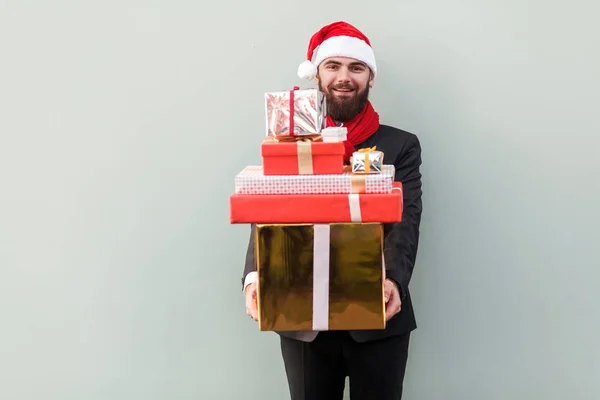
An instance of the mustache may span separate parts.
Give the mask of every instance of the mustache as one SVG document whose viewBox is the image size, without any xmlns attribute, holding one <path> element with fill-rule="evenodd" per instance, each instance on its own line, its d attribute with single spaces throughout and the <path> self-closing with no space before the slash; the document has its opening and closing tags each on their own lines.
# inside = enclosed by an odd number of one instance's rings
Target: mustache
<svg viewBox="0 0 600 400">
<path fill-rule="evenodd" d="M 345 90 L 355 90 L 358 88 L 357 87 L 350 83 L 343 83 L 341 84 L 333 84 L 329 85 L 329 89 L 340 90 L 340 89 Z"/>
</svg>

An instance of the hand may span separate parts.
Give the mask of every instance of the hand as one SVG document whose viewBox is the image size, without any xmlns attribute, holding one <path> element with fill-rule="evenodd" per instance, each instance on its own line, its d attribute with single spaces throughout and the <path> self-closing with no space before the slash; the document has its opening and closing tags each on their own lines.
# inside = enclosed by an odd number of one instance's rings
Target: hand
<svg viewBox="0 0 600 400">
<path fill-rule="evenodd" d="M 253 282 L 248 285 L 245 290 L 245 294 L 246 314 L 256 321 L 258 321 L 257 298 L 257 283 Z"/>
<path fill-rule="evenodd" d="M 386 305 L 386 320 L 390 319 L 401 310 L 401 301 L 398 286 L 391 280 L 386 278 L 384 285 L 384 297 Z"/>
</svg>

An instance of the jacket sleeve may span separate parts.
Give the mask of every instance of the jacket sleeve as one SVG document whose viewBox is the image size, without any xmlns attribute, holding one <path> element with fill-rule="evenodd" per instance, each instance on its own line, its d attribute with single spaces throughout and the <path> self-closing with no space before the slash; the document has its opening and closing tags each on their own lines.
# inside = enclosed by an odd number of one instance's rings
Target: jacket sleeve
<svg viewBox="0 0 600 400">
<path fill-rule="evenodd" d="M 242 279 L 242 288 L 243 288 L 245 281 L 246 276 L 251 272 L 256 271 L 255 252 L 255 224 L 250 224 L 250 234 L 249 241 L 247 249 L 244 269 Z"/>
<path fill-rule="evenodd" d="M 396 169 L 395 180 L 402 182 L 403 198 L 403 210 L 402 221 L 398 223 L 384 224 L 384 254 L 386 273 L 386 278 L 391 278 L 398 286 L 403 300 L 406 296 L 416 259 L 419 240 L 419 234 L 422 209 L 422 187 L 420 167 L 421 163 L 421 150 L 420 143 L 416 135 L 412 135 L 403 147 L 394 163 Z"/>
</svg>

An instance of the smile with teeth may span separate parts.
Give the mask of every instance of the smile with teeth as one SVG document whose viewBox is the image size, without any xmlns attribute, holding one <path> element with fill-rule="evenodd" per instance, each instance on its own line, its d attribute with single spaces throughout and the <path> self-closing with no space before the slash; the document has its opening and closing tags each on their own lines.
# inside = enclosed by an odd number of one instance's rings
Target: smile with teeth
<svg viewBox="0 0 600 400">
<path fill-rule="evenodd" d="M 353 89 L 344 88 L 341 88 L 337 89 L 332 89 L 335 91 L 339 92 L 348 93 L 353 91 Z"/>
</svg>

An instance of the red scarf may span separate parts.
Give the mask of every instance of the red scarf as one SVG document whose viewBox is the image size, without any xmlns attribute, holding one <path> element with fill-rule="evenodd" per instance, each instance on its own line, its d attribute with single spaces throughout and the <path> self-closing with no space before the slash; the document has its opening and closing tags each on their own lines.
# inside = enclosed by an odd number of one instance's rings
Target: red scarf
<svg viewBox="0 0 600 400">
<path fill-rule="evenodd" d="M 344 122 L 342 126 L 347 128 L 347 140 L 344 142 L 346 151 L 345 154 L 345 160 L 348 161 L 356 149 L 355 146 L 356 146 L 363 142 L 377 131 L 380 125 L 378 112 L 377 114 L 369 100 L 363 110 L 352 120 Z M 330 116 L 327 116 L 327 127 L 333 127 L 337 126 Z"/>
</svg>

